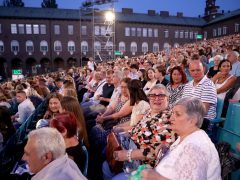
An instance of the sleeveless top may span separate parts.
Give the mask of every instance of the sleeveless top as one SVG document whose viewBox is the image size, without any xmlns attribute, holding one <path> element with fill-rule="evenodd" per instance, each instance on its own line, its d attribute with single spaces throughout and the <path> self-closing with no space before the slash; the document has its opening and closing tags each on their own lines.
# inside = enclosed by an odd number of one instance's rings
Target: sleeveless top
<svg viewBox="0 0 240 180">
<path fill-rule="evenodd" d="M 114 110 L 114 113 L 119 112 L 124 105 L 128 100 L 128 98 L 126 101 L 122 101 L 121 99 L 121 95 L 119 95 L 118 100 L 118 102 Z M 121 124 L 130 120 L 131 114 L 128 115 L 123 117 L 119 119 L 118 118 L 118 123 L 116 124 Z"/>
<path fill-rule="evenodd" d="M 215 84 L 217 90 L 218 89 L 222 87 L 233 75 L 229 76 L 223 83 L 219 84 L 217 79 Z M 225 91 L 225 92 L 218 94 L 217 93 L 217 97 L 224 100 L 226 95 L 228 91 Z"/>
</svg>

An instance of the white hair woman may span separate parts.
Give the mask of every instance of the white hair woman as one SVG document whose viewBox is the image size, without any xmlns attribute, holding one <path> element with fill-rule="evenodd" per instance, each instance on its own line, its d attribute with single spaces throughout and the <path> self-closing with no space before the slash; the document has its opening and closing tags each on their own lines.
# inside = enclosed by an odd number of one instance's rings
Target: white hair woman
<svg viewBox="0 0 240 180">
<path fill-rule="evenodd" d="M 142 171 L 141 175 L 143 180 L 150 179 L 215 179 L 221 179 L 221 170 L 218 153 L 214 145 L 211 141 L 207 134 L 202 130 L 200 128 L 202 124 L 205 111 L 204 105 L 199 99 L 191 97 L 185 97 L 187 98 L 180 99 L 173 108 L 173 112 L 170 119 L 171 124 L 170 128 L 176 132 L 180 137 L 171 145 L 169 150 L 161 160 L 159 164 L 156 166 L 155 170 L 151 169 L 146 169 Z"/>
<path fill-rule="evenodd" d="M 33 180 L 56 179 L 86 179 L 82 174 L 75 163 L 71 159 L 70 160 L 65 152 L 65 148 L 66 149 L 64 140 L 61 134 L 55 129 L 46 127 L 47 128 L 42 128 L 30 132 L 28 136 L 28 141 L 24 149 L 24 154 L 23 159 L 27 162 L 32 173 L 37 174 L 31 179 Z"/>
</svg>

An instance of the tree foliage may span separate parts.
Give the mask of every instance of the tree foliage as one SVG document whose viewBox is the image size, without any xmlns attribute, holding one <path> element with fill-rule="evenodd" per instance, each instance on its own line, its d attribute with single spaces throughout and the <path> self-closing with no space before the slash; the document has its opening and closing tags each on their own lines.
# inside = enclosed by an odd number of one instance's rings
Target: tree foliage
<svg viewBox="0 0 240 180">
<path fill-rule="evenodd" d="M 24 7 L 24 2 L 21 0 L 4 0 L 3 2 L 3 6 L 8 7 Z"/>
<path fill-rule="evenodd" d="M 42 5 L 41 3 L 42 8 L 57 8 L 58 6 L 56 2 L 56 0 L 43 0 Z"/>
</svg>

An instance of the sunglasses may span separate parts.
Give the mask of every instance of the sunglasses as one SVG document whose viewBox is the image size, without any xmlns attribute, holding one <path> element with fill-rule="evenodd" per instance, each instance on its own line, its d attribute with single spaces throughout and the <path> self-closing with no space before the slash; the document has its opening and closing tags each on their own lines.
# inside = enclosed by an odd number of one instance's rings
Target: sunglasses
<svg viewBox="0 0 240 180">
<path fill-rule="evenodd" d="M 160 98 L 163 98 L 167 96 L 166 94 L 149 94 L 148 97 L 151 98 L 158 98 L 156 97 Z"/>
</svg>

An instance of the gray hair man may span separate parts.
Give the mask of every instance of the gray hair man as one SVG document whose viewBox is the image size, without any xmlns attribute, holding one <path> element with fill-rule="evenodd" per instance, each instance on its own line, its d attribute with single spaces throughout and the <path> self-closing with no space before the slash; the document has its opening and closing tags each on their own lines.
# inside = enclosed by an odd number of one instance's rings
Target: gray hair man
<svg viewBox="0 0 240 180">
<path fill-rule="evenodd" d="M 31 172 L 36 175 L 31 180 L 48 180 L 52 179 L 65 180 L 75 180 L 79 179 L 84 180 L 86 179 L 82 174 L 77 165 L 72 160 L 68 158 L 67 154 L 65 152 L 66 147 L 65 146 L 64 140 L 61 134 L 55 129 L 46 127 L 48 128 L 43 128 L 35 130 L 30 132 L 28 136 L 28 141 L 24 149 L 24 154 L 23 158 L 28 164 Z"/>
</svg>

